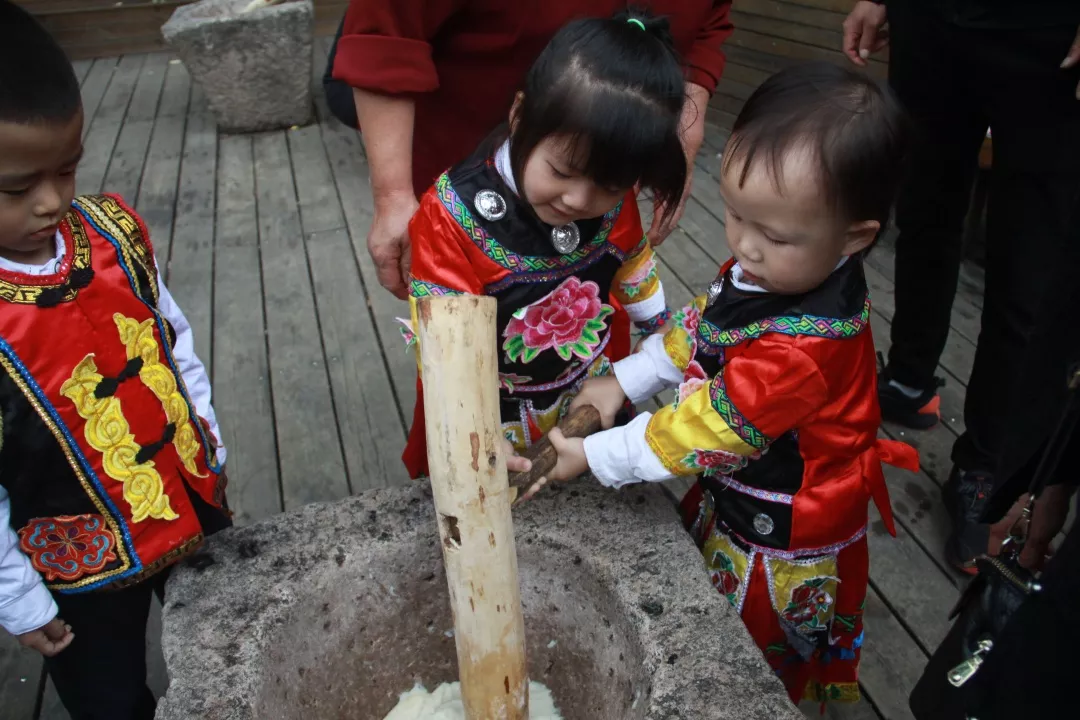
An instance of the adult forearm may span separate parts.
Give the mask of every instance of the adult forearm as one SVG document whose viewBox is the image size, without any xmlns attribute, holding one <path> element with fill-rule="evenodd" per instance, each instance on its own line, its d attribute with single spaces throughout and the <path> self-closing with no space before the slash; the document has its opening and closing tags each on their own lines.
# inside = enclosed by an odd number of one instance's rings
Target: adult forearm
<svg viewBox="0 0 1080 720">
<path fill-rule="evenodd" d="M 354 88 L 354 96 L 362 139 L 364 143 L 371 175 L 373 195 L 377 207 L 403 196 L 416 198 L 412 180 L 412 145 L 414 128 L 415 106 L 413 100 L 407 97 L 382 94 Z"/>
</svg>

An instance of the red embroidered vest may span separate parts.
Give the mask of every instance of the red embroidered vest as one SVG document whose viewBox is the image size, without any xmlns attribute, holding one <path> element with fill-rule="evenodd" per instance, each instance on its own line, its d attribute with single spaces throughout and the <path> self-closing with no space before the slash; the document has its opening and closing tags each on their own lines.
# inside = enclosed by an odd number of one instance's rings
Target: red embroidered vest
<svg viewBox="0 0 1080 720">
<path fill-rule="evenodd" d="M 220 507 L 219 469 L 211 439 L 199 419 L 172 355 L 173 329 L 157 309 L 157 273 L 148 234 L 140 219 L 115 196 L 78 197 L 60 227 L 66 250 L 62 264 L 53 275 L 29 276 L 0 270 L 0 439 L 0 482 L 10 494 L 12 526 L 19 535 L 20 545 L 53 591 L 77 592 L 138 582 L 194 550 L 204 537 L 187 489 Z"/>
</svg>

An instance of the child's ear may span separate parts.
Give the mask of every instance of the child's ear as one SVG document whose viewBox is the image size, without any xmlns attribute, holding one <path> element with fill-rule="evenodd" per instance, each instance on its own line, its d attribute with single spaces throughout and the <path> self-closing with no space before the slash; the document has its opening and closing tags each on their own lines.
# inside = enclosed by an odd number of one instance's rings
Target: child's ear
<svg viewBox="0 0 1080 720">
<path fill-rule="evenodd" d="M 868 248 L 876 238 L 881 228 L 881 222 L 874 220 L 855 223 L 849 226 L 845 235 L 845 243 L 842 252 L 844 256 L 854 255 Z"/>
<path fill-rule="evenodd" d="M 511 134 L 515 132 L 519 121 L 519 116 L 524 97 L 524 93 L 522 91 L 518 91 L 515 95 L 513 103 L 509 113 L 509 126 Z"/>
</svg>

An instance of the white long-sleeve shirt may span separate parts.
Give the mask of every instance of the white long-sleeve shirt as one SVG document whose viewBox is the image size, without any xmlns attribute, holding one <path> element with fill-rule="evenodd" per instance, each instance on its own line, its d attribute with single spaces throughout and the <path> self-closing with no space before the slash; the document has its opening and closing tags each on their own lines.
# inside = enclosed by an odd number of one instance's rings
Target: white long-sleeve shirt
<svg viewBox="0 0 1080 720">
<path fill-rule="evenodd" d="M 20 550 L 18 536 L 10 524 L 10 502 L 8 492 L 0 485 L 0 625 L 10 633 L 18 635 L 40 628 L 56 616 L 58 609 L 41 577 L 33 567 L 29 558 Z M 216 456 L 219 463 L 225 463 L 226 454 L 215 413 L 211 403 L 211 384 L 203 364 L 195 353 L 193 333 L 190 324 L 166 287 L 159 273 L 158 278 L 159 293 L 158 310 L 169 322 L 175 331 L 174 359 L 199 417 L 205 419 L 213 436 L 220 443 Z M 41 265 L 24 265 L 0 258 L 0 268 L 29 275 L 42 275 L 54 272 L 64 257 L 65 246 L 58 232 L 54 258 Z"/>
<path fill-rule="evenodd" d="M 646 439 L 646 432 L 652 413 L 642 412 L 629 423 L 591 436 L 584 440 L 585 453 L 591 472 L 603 485 L 614 488 L 639 482 L 659 482 L 675 478 L 651 449 Z M 636 406 L 664 390 L 676 387 L 683 381 L 683 374 L 671 360 L 664 348 L 663 338 L 656 334 L 646 339 L 637 353 L 613 364 L 614 373 L 628 399 Z M 736 263 L 731 270 L 731 282 L 743 292 L 765 293 L 764 289 L 747 280 L 740 265 Z M 834 271 L 849 261 L 846 256 L 840 260 Z"/>
</svg>

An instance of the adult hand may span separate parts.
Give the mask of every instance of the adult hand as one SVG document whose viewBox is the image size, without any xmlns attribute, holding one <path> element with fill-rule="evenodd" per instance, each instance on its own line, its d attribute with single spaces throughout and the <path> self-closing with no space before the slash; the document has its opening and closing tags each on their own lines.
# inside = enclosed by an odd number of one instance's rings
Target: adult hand
<svg viewBox="0 0 1080 720">
<path fill-rule="evenodd" d="M 678 224 L 685 209 L 686 203 L 691 193 L 694 161 L 704 141 L 705 121 L 706 110 L 709 100 L 709 92 L 703 87 L 693 83 L 686 83 L 686 96 L 680 121 L 680 136 L 687 165 L 687 174 L 683 192 L 674 211 L 665 218 L 666 207 L 659 203 L 655 203 L 652 223 L 647 233 L 647 237 L 652 247 L 657 247 L 663 243 Z"/>
<path fill-rule="evenodd" d="M 887 18 L 886 6 L 867 0 L 859 0 L 843 23 L 843 52 L 856 66 L 865 67 L 871 54 L 878 52 L 888 45 L 888 31 L 884 28 Z"/>
<path fill-rule="evenodd" d="M 368 246 L 369 252 L 376 266 L 379 283 L 385 288 L 402 300 L 408 300 L 408 278 L 411 261 L 408 225 L 419 206 L 417 199 L 410 192 L 377 199 L 374 220 L 368 236 Z"/>
<path fill-rule="evenodd" d="M 70 626 L 65 624 L 61 618 L 55 618 L 44 626 L 36 630 L 16 636 L 22 646 L 36 651 L 47 657 L 53 657 L 68 647 L 75 637 Z"/>
<path fill-rule="evenodd" d="M 1069 69 L 1077 66 L 1080 62 L 1080 28 L 1078 28 L 1076 37 L 1070 49 L 1061 65 L 1061 69 Z M 1076 91 L 1076 98 L 1080 101 L 1080 84 L 1079 82 Z"/>
<path fill-rule="evenodd" d="M 1031 569 L 1040 569 L 1048 553 L 1050 543 L 1063 528 L 1069 508 L 1069 502 L 1074 489 L 1070 486 L 1060 484 L 1046 487 L 1035 502 L 1027 531 L 1027 537 L 1019 557 L 1020 566 Z M 992 525 L 988 550 L 989 554 L 996 555 L 1000 553 L 1002 543 L 1021 514 L 1027 499 L 1026 493 L 1013 506 L 1003 519 Z"/>
</svg>

